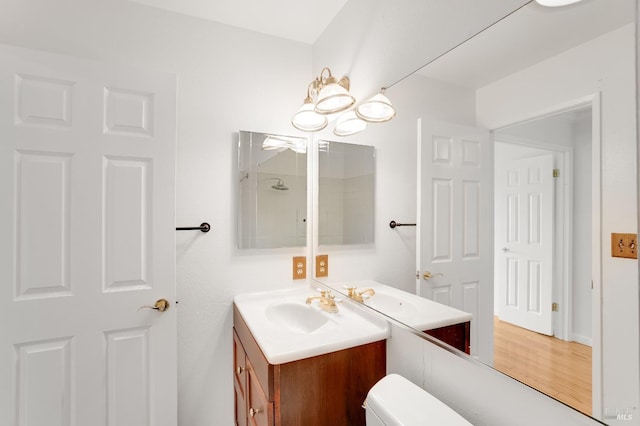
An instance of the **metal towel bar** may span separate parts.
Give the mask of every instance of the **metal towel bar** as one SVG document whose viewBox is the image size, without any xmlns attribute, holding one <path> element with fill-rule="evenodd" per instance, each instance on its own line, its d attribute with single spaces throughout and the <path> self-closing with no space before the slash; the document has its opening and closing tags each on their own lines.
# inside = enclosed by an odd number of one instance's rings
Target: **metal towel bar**
<svg viewBox="0 0 640 426">
<path fill-rule="evenodd" d="M 204 222 L 198 227 L 176 227 L 176 231 L 191 230 L 200 230 L 200 231 L 205 233 L 210 231 L 211 227 L 208 223 Z"/>
<path fill-rule="evenodd" d="M 416 226 L 416 223 L 405 224 L 401 223 L 397 223 L 396 221 L 392 220 L 389 224 L 390 228 L 393 229 L 397 227 L 406 226 Z"/>
</svg>

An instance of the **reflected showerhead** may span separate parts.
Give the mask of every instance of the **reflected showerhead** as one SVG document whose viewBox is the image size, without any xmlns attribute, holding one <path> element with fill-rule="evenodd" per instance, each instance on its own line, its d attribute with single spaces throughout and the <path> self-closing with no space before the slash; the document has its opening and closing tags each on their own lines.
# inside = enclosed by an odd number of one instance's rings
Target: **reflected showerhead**
<svg viewBox="0 0 640 426">
<path fill-rule="evenodd" d="M 277 177 L 273 177 L 271 178 L 267 178 L 262 180 L 263 182 L 265 181 L 269 181 L 273 180 L 277 181 L 274 185 L 270 186 L 274 189 L 277 190 L 285 191 L 290 189 L 289 188 L 284 182 L 282 178 Z"/>
<path fill-rule="evenodd" d="M 278 178 L 278 180 L 276 184 L 272 185 L 272 188 L 276 190 L 289 190 L 289 186 L 288 188 L 284 183 L 283 180 Z"/>
</svg>

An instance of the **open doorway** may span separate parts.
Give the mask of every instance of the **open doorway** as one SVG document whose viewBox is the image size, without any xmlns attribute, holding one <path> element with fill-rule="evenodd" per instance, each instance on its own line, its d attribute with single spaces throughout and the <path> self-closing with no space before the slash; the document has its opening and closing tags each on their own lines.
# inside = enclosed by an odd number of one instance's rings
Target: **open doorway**
<svg viewBox="0 0 640 426">
<path fill-rule="evenodd" d="M 513 370 L 517 365 L 528 364 L 524 358 L 518 363 L 517 358 L 531 351 L 547 350 L 569 361 L 570 365 L 585 364 L 585 357 L 589 355 L 588 366 L 574 379 L 577 390 L 563 399 L 561 389 L 544 391 L 583 411 L 591 411 L 591 347 L 593 342 L 592 299 L 592 258 L 593 128 L 593 106 L 589 103 L 494 131 L 495 147 L 495 212 L 494 313 L 495 317 L 494 348 L 494 368 L 510 370 L 503 371 L 535 387 L 540 383 L 528 383 L 529 379 L 538 381 L 546 374 L 558 374 L 541 371 L 521 373 Z M 510 330 L 509 338 L 522 340 L 504 345 L 505 330 Z M 584 397 L 576 398 L 576 394 L 589 395 L 587 410 Z M 566 388 L 567 380 L 552 380 Z M 542 344 L 537 335 L 548 335 Z M 499 359 L 510 359 L 507 364 Z M 534 368 L 547 368 L 541 364 Z"/>
</svg>

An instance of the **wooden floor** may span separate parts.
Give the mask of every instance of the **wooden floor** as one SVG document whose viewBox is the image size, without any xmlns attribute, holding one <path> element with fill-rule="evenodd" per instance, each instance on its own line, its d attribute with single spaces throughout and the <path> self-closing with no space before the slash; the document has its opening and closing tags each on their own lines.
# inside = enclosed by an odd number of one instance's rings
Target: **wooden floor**
<svg viewBox="0 0 640 426">
<path fill-rule="evenodd" d="M 591 415 L 592 409 L 592 358 L 591 347 L 573 342 L 568 342 L 527 330 L 502 321 L 494 317 L 494 368 L 555 398 L 586 414 Z"/>
</svg>

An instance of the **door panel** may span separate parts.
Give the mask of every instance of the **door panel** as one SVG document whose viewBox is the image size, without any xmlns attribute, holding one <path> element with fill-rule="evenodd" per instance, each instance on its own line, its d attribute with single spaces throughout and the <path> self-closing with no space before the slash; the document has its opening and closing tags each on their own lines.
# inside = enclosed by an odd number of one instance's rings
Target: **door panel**
<svg viewBox="0 0 640 426">
<path fill-rule="evenodd" d="M 175 76 L 128 70 L 88 61 L 0 45 L 0 192 L 7 201 L 0 206 L 0 322 L 11 326 L 0 327 L 0 416 L 7 424 L 24 426 L 105 424 L 109 425 L 176 426 L 176 387 L 175 230 Z M 171 301 L 171 308 L 165 312 L 137 308 L 152 304 L 161 297 Z"/>
<path fill-rule="evenodd" d="M 438 123 L 419 120 L 420 131 L 419 204 L 419 265 L 420 277 L 427 271 L 431 273 L 429 280 L 419 279 L 418 294 L 438 302 L 473 314 L 471 325 L 471 354 L 478 356 L 485 362 L 492 363 L 492 341 L 493 327 L 491 310 L 493 293 L 492 216 L 492 147 L 489 131 L 445 123 Z"/>
<path fill-rule="evenodd" d="M 553 157 L 551 154 L 512 161 L 506 171 L 506 175 L 498 178 L 497 185 L 501 185 L 503 189 L 500 193 L 504 194 L 499 202 L 506 213 L 507 220 L 502 224 L 503 228 L 498 230 L 498 243 L 502 250 L 499 256 L 499 268 L 498 279 L 499 297 L 498 314 L 501 320 L 541 333 L 549 335 L 553 334 L 551 309 L 553 270 L 553 219 L 554 205 L 553 170 Z"/>
</svg>

